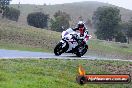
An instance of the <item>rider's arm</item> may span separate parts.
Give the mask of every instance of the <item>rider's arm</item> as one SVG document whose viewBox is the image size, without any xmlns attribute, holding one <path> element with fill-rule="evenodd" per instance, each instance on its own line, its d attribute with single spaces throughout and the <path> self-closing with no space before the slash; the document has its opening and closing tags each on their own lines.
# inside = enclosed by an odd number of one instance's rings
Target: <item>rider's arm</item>
<svg viewBox="0 0 132 88">
<path fill-rule="evenodd" d="M 77 28 L 73 28 L 73 31 L 77 31 L 79 29 Z"/>
<path fill-rule="evenodd" d="M 88 30 L 85 31 L 85 36 L 84 40 L 86 43 L 89 39 L 89 37 Z"/>
</svg>

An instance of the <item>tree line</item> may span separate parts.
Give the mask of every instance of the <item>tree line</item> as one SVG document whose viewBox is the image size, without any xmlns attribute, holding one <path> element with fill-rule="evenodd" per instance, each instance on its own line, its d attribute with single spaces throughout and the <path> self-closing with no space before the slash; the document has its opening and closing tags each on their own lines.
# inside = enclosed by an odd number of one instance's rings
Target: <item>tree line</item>
<svg viewBox="0 0 132 88">
<path fill-rule="evenodd" d="M 114 7 L 102 6 L 104 7 L 98 7 L 96 11 L 93 14 L 92 19 L 92 23 L 93 25 L 96 30 L 95 35 L 96 33 L 97 38 L 103 40 L 107 40 L 112 41 L 114 38 L 116 42 L 121 42 L 123 43 L 128 42 L 129 44 L 129 40 L 132 36 L 132 20 L 131 18 L 128 22 L 124 22 L 121 20 L 121 16 L 120 11 L 118 8 Z M 28 25 L 33 26 L 39 28 L 47 28 L 54 31 L 61 32 L 65 29 L 67 29 L 70 25 L 71 18 L 69 14 L 65 12 L 58 10 L 60 11 L 55 12 L 55 13 L 51 19 L 49 15 L 42 12 L 35 12 L 29 13 L 27 17 L 27 21 Z M 18 21 L 20 15 L 20 11 L 19 10 L 8 6 L 9 5 L 11 0 L 0 0 L 0 11 L 2 14 L 4 19 L 5 16 L 6 18 L 14 21 Z M 91 22 L 90 19 L 89 22 Z"/>
<path fill-rule="evenodd" d="M 106 40 L 110 40 L 111 41 L 113 39 L 115 39 L 116 42 L 120 42 L 124 43 L 128 42 L 129 44 L 129 40 L 131 36 L 132 38 L 132 18 L 127 22 L 123 22 L 121 19 L 120 10 L 118 8 L 114 7 L 102 6 L 104 7 L 101 7 L 97 8 L 97 9 L 94 13 L 92 18 L 95 30 L 96 29 L 98 30 L 95 33 L 98 39 Z"/>
</svg>

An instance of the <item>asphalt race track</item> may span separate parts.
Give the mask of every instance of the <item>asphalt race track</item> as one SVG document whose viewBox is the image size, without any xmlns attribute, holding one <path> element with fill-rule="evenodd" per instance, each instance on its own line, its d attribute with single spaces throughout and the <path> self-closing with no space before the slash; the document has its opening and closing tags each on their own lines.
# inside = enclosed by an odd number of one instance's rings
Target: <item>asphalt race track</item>
<svg viewBox="0 0 132 88">
<path fill-rule="evenodd" d="M 76 57 L 76 55 L 72 54 L 63 54 L 60 56 L 56 56 L 52 53 L 38 52 L 23 51 L 15 50 L 10 50 L 0 49 L 0 59 L 82 59 L 97 60 L 95 59 L 100 60 L 114 60 L 127 61 L 131 61 L 132 63 L 132 60 L 128 60 L 114 59 L 105 58 L 93 56 L 85 55 L 81 57 Z"/>
</svg>

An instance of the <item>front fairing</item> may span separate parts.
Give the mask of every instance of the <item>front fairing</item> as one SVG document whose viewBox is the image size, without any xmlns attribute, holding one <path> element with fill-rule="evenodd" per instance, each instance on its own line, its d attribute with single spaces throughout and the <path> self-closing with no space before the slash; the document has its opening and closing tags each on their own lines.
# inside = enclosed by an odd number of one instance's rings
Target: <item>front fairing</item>
<svg viewBox="0 0 132 88">
<path fill-rule="evenodd" d="M 63 38 L 69 34 L 70 34 L 75 31 L 72 30 L 72 28 L 68 28 L 67 30 L 63 31 L 61 35 L 62 37 Z"/>
<path fill-rule="evenodd" d="M 61 41 L 59 42 L 65 43 L 65 40 L 69 45 L 69 50 L 68 48 L 67 52 L 70 51 L 78 45 L 77 41 L 73 38 L 71 34 L 75 34 L 77 33 L 73 31 L 73 32 L 68 34 L 64 36 L 63 37 Z"/>
</svg>

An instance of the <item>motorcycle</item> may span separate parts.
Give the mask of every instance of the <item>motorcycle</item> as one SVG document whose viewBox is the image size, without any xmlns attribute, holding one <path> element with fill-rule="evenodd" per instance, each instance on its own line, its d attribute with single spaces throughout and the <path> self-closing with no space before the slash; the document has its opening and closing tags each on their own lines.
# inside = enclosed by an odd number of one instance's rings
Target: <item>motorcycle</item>
<svg viewBox="0 0 132 88">
<path fill-rule="evenodd" d="M 71 53 L 76 54 L 76 56 L 80 57 L 84 55 L 87 51 L 88 49 L 88 45 L 84 42 L 82 41 L 85 39 L 79 39 L 78 37 L 79 35 L 80 34 L 74 31 L 70 28 L 68 29 L 66 30 L 68 31 L 63 31 L 61 36 L 62 38 L 59 43 L 55 46 L 54 50 L 54 54 L 57 56 L 61 55 L 63 53 Z M 88 35 L 86 32 L 85 34 L 88 36 Z"/>
</svg>

